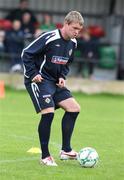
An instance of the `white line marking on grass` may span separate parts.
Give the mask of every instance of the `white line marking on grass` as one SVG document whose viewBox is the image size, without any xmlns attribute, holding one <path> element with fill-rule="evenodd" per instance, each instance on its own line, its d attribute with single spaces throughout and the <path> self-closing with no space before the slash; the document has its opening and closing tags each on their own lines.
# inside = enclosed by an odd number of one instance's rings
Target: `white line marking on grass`
<svg viewBox="0 0 124 180">
<path fill-rule="evenodd" d="M 13 160 L 0 160 L 0 164 L 9 163 L 13 163 L 20 162 L 31 161 L 39 159 L 37 157 L 25 158 L 27 157 Z M 50 144 L 56 147 L 58 148 L 56 149 L 61 149 L 61 145 L 55 142 L 50 142 Z"/>
<path fill-rule="evenodd" d="M 31 140 L 29 141 L 35 140 L 35 138 L 26 136 L 21 136 L 14 134 L 12 135 L 8 135 L 10 136 L 17 139 L 28 140 L 28 141 Z"/>
<path fill-rule="evenodd" d="M 57 143 L 52 141 L 51 143 L 50 141 L 50 144 L 60 149 L 61 147 L 61 145 Z"/>
<path fill-rule="evenodd" d="M 7 160 L 0 160 L 0 164 L 8 163 L 23 162 L 28 161 L 32 161 L 38 159 L 37 157 L 33 157 L 27 158 L 26 157 L 24 158 L 16 159 L 12 160 L 14 159 L 10 160 L 9 159 Z M 35 140 L 34 138 L 26 136 L 19 136 L 15 134 L 11 135 L 9 135 L 9 136 L 19 139 L 24 139 L 29 141 L 30 139 L 30 141 Z M 53 141 L 51 142 L 50 143 L 50 144 L 56 147 L 58 148 L 56 149 L 61 149 L 61 145 Z"/>
<path fill-rule="evenodd" d="M 32 137 L 25 136 L 21 136 L 14 134 L 10 135 L 9 136 L 19 139 L 28 140 L 28 141 L 31 140 L 29 141 L 36 140 L 34 136 L 34 138 Z M 53 141 L 51 141 L 50 144 L 60 149 L 61 147 L 61 145 Z"/>
<path fill-rule="evenodd" d="M 2 115 L 7 116 L 16 116 L 21 117 L 19 116 L 26 117 L 34 117 L 35 119 L 36 116 L 31 114 L 17 113 L 2 113 L 4 112 L 0 113 L 1 117 Z"/>
<path fill-rule="evenodd" d="M 38 159 L 37 157 L 25 158 L 27 157 L 23 158 L 12 160 L 0 160 L 0 164 L 7 163 L 12 163 L 19 162 L 32 161 Z"/>
</svg>

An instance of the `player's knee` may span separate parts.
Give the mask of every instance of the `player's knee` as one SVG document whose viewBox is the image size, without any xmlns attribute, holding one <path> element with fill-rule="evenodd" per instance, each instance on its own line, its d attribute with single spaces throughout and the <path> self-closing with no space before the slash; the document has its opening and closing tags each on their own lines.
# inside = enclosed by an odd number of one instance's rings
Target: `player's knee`
<svg viewBox="0 0 124 180">
<path fill-rule="evenodd" d="M 66 111 L 73 112 L 80 112 L 80 105 L 76 103 L 77 104 L 73 104 L 65 110 L 68 110 Z"/>
<path fill-rule="evenodd" d="M 80 112 L 81 109 L 79 104 L 77 104 L 75 108 L 75 112 Z"/>
<path fill-rule="evenodd" d="M 41 114 L 54 113 L 54 108 L 52 107 L 51 107 L 41 110 Z"/>
</svg>

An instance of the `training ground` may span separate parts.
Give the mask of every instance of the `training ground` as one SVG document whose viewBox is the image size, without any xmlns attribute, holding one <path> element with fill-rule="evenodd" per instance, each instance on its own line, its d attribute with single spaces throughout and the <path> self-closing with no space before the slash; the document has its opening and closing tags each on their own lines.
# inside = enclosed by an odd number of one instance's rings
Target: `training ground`
<svg viewBox="0 0 124 180">
<path fill-rule="evenodd" d="M 50 150 L 58 165 L 58 167 L 47 167 L 39 165 L 39 159 L 40 155 L 39 150 L 39 145 L 37 129 L 38 123 L 41 116 L 36 114 L 32 105 L 30 98 L 25 90 L 16 90 L 22 88 L 22 85 L 16 75 L 16 78 L 11 76 L 11 88 L 9 87 L 5 88 L 5 97 L 0 99 L 0 180 L 50 180 L 48 179 L 58 180 L 122 180 L 124 176 L 123 166 L 124 168 L 124 126 L 124 95 L 119 95 L 124 92 L 123 82 L 105 82 L 76 79 L 70 79 L 67 83 L 70 88 L 75 91 L 78 90 L 81 92 L 73 92 L 74 96 L 81 106 L 81 112 L 78 118 L 72 139 L 72 146 L 77 151 L 84 147 L 90 146 L 96 149 L 99 155 L 99 162 L 96 168 L 82 168 L 77 161 L 73 160 L 69 161 L 63 161 L 59 160 L 59 152 L 61 148 L 61 119 L 64 112 L 60 109 L 56 111 L 54 120 L 52 125 L 50 143 Z M 106 91 L 108 87 L 109 91 Z M 20 79 L 21 83 L 22 79 Z M 7 78 L 6 83 L 7 85 Z"/>
</svg>

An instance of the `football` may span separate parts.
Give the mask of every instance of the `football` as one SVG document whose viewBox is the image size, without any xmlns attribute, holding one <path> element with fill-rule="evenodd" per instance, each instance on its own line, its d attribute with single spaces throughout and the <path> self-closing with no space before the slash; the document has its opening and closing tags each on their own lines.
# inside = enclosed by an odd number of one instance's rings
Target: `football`
<svg viewBox="0 0 124 180">
<path fill-rule="evenodd" d="M 86 148 L 81 149 L 78 154 L 77 157 L 78 162 L 79 162 L 82 167 L 90 168 L 95 167 L 98 162 L 99 158 L 97 151 L 93 148 L 89 147 L 84 147 Z"/>
</svg>

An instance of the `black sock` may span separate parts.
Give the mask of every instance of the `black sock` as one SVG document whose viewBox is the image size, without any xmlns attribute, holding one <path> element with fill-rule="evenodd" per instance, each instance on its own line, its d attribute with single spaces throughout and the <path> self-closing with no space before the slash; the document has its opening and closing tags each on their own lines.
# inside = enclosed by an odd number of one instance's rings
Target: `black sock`
<svg viewBox="0 0 124 180">
<path fill-rule="evenodd" d="M 51 155 L 50 154 L 48 147 L 50 136 L 51 125 L 54 115 L 54 113 L 46 113 L 48 114 L 43 114 L 41 118 L 41 120 L 38 127 L 39 138 L 42 152 L 42 159 Z"/>
<path fill-rule="evenodd" d="M 80 112 L 65 112 L 65 113 L 62 120 L 62 150 L 66 151 L 67 152 L 71 151 L 72 150 L 71 147 L 70 143 L 73 130 L 74 129 L 75 121 L 79 113 Z"/>
</svg>

